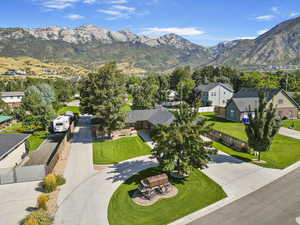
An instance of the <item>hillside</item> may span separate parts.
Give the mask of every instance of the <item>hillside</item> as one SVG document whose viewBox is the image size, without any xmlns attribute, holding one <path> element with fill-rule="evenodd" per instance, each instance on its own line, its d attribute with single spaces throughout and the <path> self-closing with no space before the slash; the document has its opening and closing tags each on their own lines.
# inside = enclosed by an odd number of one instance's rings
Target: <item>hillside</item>
<svg viewBox="0 0 300 225">
<path fill-rule="evenodd" d="M 221 43 L 216 46 L 209 48 L 195 44 L 175 34 L 169 34 L 158 37 L 139 36 L 127 30 L 115 32 L 99 27 L 92 25 L 86 25 L 71 29 L 63 27 L 53 27 L 32 29 L 20 28 L 0 28 L 0 56 L 10 57 L 14 57 L 26 56 L 38 59 L 44 62 L 48 62 L 44 67 L 58 66 L 61 71 L 63 66 L 71 67 L 77 73 L 83 72 L 84 73 L 108 62 L 115 61 L 121 65 L 121 68 L 126 68 L 125 73 L 136 74 L 155 72 L 164 72 L 169 71 L 179 66 L 189 65 L 193 67 L 199 67 L 207 65 L 229 65 L 241 68 L 253 68 L 262 66 L 277 65 L 287 65 L 289 64 L 300 65 L 300 17 L 283 22 L 266 33 L 254 40 L 237 40 Z M 40 71 L 40 66 L 34 66 L 33 70 Z M 28 66 L 21 64 L 22 68 Z M 54 65 L 49 62 L 56 62 Z"/>
</svg>

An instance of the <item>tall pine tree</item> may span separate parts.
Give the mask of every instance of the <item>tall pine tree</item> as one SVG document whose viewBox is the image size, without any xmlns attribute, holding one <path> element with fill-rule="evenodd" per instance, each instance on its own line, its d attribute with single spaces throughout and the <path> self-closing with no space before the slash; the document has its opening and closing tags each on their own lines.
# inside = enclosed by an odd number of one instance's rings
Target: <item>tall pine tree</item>
<svg viewBox="0 0 300 225">
<path fill-rule="evenodd" d="M 126 116 L 126 113 L 123 109 L 125 102 L 125 97 L 126 95 L 125 88 L 122 76 L 115 63 L 110 63 L 100 68 L 98 72 L 94 74 L 89 74 L 87 78 L 82 82 L 80 90 L 81 98 L 80 104 L 82 112 L 95 115 L 99 123 L 99 128 L 109 136 L 111 136 L 112 131 L 122 128 L 124 124 Z"/>
</svg>

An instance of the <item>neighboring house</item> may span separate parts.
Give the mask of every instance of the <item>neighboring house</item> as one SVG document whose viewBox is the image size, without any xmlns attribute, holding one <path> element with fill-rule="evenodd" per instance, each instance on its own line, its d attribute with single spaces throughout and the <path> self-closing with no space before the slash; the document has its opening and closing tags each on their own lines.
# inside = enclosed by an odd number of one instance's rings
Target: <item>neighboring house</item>
<svg viewBox="0 0 300 225">
<path fill-rule="evenodd" d="M 150 129 L 155 126 L 159 124 L 171 124 L 174 120 L 175 119 L 174 115 L 167 110 L 163 108 L 157 108 L 159 109 L 141 110 L 137 110 L 129 111 L 128 114 L 127 126 L 130 127 L 134 127 L 137 129 Z"/>
<path fill-rule="evenodd" d="M 177 96 L 177 92 L 173 90 L 170 90 L 168 97 L 168 101 L 175 101 L 175 100 Z"/>
<path fill-rule="evenodd" d="M 8 70 L 3 74 L 8 75 L 26 75 L 26 71 L 18 70 Z"/>
<path fill-rule="evenodd" d="M 225 106 L 227 103 L 232 97 L 234 93 L 234 91 L 232 87 L 228 84 L 221 83 L 217 82 L 218 83 L 210 83 L 206 85 L 200 85 L 195 88 L 196 94 L 197 92 L 204 105 L 205 106 L 209 106 L 211 102 L 211 106 Z"/>
<path fill-rule="evenodd" d="M 233 97 L 229 102 L 226 107 L 225 112 L 225 118 L 231 121 L 240 122 L 243 118 L 248 116 L 249 113 L 254 113 L 254 111 L 257 107 L 259 103 L 259 92 L 262 91 L 265 93 L 269 105 L 272 101 L 276 108 L 278 116 L 281 118 L 292 119 L 290 120 L 296 119 L 299 111 L 299 106 L 292 97 L 283 90 L 279 88 L 274 89 L 268 88 L 261 89 L 255 88 L 242 88 L 239 92 L 235 93 Z"/>
<path fill-rule="evenodd" d="M 26 147 L 26 141 L 30 136 L 30 134 L 0 134 L 0 168 L 10 168 L 15 166 L 21 163 L 23 159 L 27 152 Z"/>
<path fill-rule="evenodd" d="M 13 107 L 19 107 L 21 105 L 22 99 L 24 96 L 24 92 L 0 92 L 0 97 L 4 102 Z"/>
<path fill-rule="evenodd" d="M 5 127 L 10 123 L 13 118 L 14 117 L 8 116 L 4 116 L 0 115 L 0 129 Z M 1 109 L 0 111 L 1 113 Z"/>
</svg>

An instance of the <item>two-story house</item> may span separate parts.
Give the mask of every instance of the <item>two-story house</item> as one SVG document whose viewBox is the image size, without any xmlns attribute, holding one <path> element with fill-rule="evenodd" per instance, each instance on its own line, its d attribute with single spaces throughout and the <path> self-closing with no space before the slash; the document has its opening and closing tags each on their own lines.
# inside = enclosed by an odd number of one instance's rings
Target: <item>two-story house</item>
<svg viewBox="0 0 300 225">
<path fill-rule="evenodd" d="M 24 96 L 24 92 L 0 92 L 0 98 L 6 103 L 10 106 L 14 108 L 15 107 L 19 107 L 21 105 L 22 99 Z"/>
<path fill-rule="evenodd" d="M 196 93 L 197 93 L 205 106 L 210 106 L 208 105 L 215 106 L 225 106 L 227 103 L 232 97 L 234 93 L 234 91 L 232 87 L 228 84 L 221 83 L 217 82 L 218 83 L 211 83 L 204 85 L 200 85 L 195 88 Z"/>
<path fill-rule="evenodd" d="M 233 97 L 229 102 L 226 107 L 225 112 L 225 118 L 231 121 L 240 122 L 243 118 L 248 117 L 248 114 L 251 113 L 253 114 L 255 109 L 258 107 L 259 101 L 259 93 L 264 92 L 267 100 L 269 104 L 272 102 L 276 108 L 277 114 L 279 118 L 285 119 L 289 119 L 293 120 L 298 118 L 299 106 L 293 98 L 283 90 L 279 88 L 271 89 L 273 88 L 265 88 L 261 89 L 257 88 L 242 88 L 239 92 L 235 93 Z"/>
</svg>

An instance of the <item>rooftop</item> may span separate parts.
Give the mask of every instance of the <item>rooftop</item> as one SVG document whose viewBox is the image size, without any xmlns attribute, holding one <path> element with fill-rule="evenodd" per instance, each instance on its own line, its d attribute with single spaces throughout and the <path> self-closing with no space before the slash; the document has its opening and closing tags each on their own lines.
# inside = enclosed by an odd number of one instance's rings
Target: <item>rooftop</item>
<svg viewBox="0 0 300 225">
<path fill-rule="evenodd" d="M 158 108 L 160 109 L 141 110 L 133 110 L 128 112 L 128 122 L 130 123 L 134 123 L 138 121 L 147 121 L 153 125 L 164 124 L 171 124 L 175 118 L 174 115 L 167 110 L 163 108 Z"/>
<path fill-rule="evenodd" d="M 25 142 L 31 135 L 29 134 L 0 134 L 0 159 L 4 158 L 7 155 L 12 151 L 19 145 Z"/>
<path fill-rule="evenodd" d="M 12 119 L 14 117 L 10 116 L 4 116 L 0 115 L 0 123 L 6 122 Z"/>
<path fill-rule="evenodd" d="M 216 87 L 219 86 L 219 85 L 232 92 L 234 92 L 234 91 L 230 84 L 221 83 L 219 82 L 214 82 L 216 83 L 211 83 L 203 85 L 200 85 L 195 88 L 195 90 L 200 92 L 201 91 L 207 92 Z"/>
<path fill-rule="evenodd" d="M 25 95 L 24 92 L 0 92 L 0 96 L 3 97 L 15 97 L 24 96 Z"/>
</svg>

